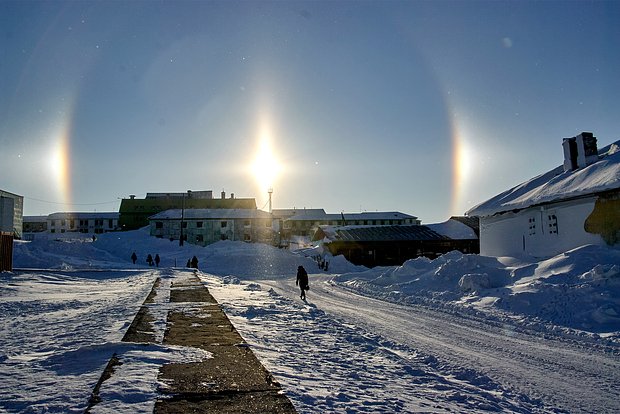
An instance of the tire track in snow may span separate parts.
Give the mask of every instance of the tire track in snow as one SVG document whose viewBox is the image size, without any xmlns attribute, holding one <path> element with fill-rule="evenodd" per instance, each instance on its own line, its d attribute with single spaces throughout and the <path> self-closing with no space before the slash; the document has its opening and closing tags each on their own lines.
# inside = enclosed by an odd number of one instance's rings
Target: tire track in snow
<svg viewBox="0 0 620 414">
<path fill-rule="evenodd" d="M 400 305 L 362 296 L 329 283 L 330 277 L 315 277 L 310 298 L 322 309 L 339 319 L 346 320 L 420 352 L 437 357 L 445 370 L 468 370 L 487 376 L 493 381 L 517 395 L 527 395 L 534 401 L 541 401 L 541 406 L 545 411 L 560 412 L 583 412 L 614 413 L 620 411 L 620 392 L 616 386 L 620 381 L 620 358 L 615 354 L 574 339 L 566 340 L 560 337 L 522 332 L 507 326 L 503 327 L 477 319 L 419 305 Z M 263 282 L 286 295 L 294 287 L 292 280 Z"/>
<path fill-rule="evenodd" d="M 248 343 L 252 344 L 256 354 L 280 382 L 300 413 L 347 412 L 387 413 L 400 412 L 519 412 L 535 412 L 539 403 L 506 390 L 486 377 L 471 370 L 457 369 L 445 370 L 443 364 L 428 354 L 422 353 L 404 344 L 392 341 L 360 324 L 338 320 L 321 309 L 320 305 L 308 304 L 280 294 L 273 289 L 267 290 L 256 284 L 221 284 L 217 278 L 207 278 L 210 291 L 225 308 L 232 322 Z"/>
</svg>

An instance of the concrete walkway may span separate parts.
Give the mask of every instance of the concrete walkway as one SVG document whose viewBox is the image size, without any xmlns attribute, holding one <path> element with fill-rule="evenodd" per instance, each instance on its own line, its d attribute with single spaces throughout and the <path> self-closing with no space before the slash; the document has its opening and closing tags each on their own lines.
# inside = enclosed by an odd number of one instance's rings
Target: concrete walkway
<svg viewBox="0 0 620 414">
<path fill-rule="evenodd" d="M 169 301 L 171 305 L 166 316 L 166 326 L 162 344 L 200 348 L 209 352 L 214 356 L 199 363 L 174 363 L 163 365 L 160 369 L 158 380 L 166 385 L 159 390 L 161 397 L 156 400 L 154 412 L 158 414 L 181 413 L 296 413 L 292 404 L 282 391 L 280 386 L 257 358 L 195 273 L 181 271 L 175 272 L 169 287 Z M 162 301 L 165 289 L 159 287 L 163 280 L 157 279 L 150 294 L 122 340 L 128 342 L 155 343 L 159 342 L 152 326 L 158 321 L 149 309 L 149 304 Z M 115 362 L 113 357 L 92 394 L 91 406 L 97 403 L 99 386 L 112 374 Z"/>
</svg>

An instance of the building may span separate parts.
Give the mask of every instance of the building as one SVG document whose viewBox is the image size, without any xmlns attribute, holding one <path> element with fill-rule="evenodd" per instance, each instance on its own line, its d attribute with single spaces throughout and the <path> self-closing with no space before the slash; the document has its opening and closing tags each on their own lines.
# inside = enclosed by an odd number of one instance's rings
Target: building
<svg viewBox="0 0 620 414">
<path fill-rule="evenodd" d="M 120 215 L 119 219 L 119 223 L 122 230 L 134 230 L 149 225 L 149 217 L 163 211 L 174 209 L 216 209 L 220 208 L 227 209 L 256 209 L 256 203 L 254 198 L 236 198 L 231 193 L 230 198 L 226 198 L 226 194 L 222 191 L 220 199 L 213 198 L 212 191 L 192 191 L 190 190 L 184 193 L 147 193 L 145 199 L 138 199 L 133 195 L 128 199 L 122 199 L 119 210 Z"/>
<path fill-rule="evenodd" d="M 245 208 L 241 209 L 228 209 L 220 208 L 216 209 L 179 209 L 167 210 L 154 215 L 149 218 L 151 236 L 180 241 L 181 237 L 189 243 L 204 246 L 223 240 L 254 242 L 259 242 L 275 244 L 276 229 L 274 229 L 274 222 L 270 213 L 261 210 Z"/>
<path fill-rule="evenodd" d="M 14 238 L 21 239 L 23 231 L 23 197 L 6 191 L 0 190 L 0 232 L 5 233 L 10 233 Z"/>
<path fill-rule="evenodd" d="M 99 234 L 107 232 L 116 231 L 120 230 L 119 221 L 119 213 L 111 212 L 57 212 L 47 216 L 47 231 L 50 233 L 80 233 Z"/>
<path fill-rule="evenodd" d="M 23 216 L 23 230 L 24 234 L 35 233 L 47 232 L 47 220 L 48 216 Z"/>
<path fill-rule="evenodd" d="M 349 261 L 357 265 L 363 265 L 368 267 L 401 265 L 407 260 L 423 256 L 433 259 L 449 251 L 458 250 L 464 253 L 479 253 L 479 241 L 476 233 L 477 227 L 475 220 L 464 220 L 456 216 L 443 223 L 427 225 L 414 224 L 402 225 L 366 225 L 322 226 L 316 231 L 313 240 L 322 242 L 324 248 L 328 250 L 332 256 L 342 255 Z"/>
<path fill-rule="evenodd" d="M 470 210 L 466 214 L 480 216 L 480 251 L 483 256 L 519 256 L 550 257 L 586 244 L 620 246 L 620 140 L 598 151 L 596 139 L 592 133 L 584 132 L 577 136 L 563 140 L 564 164 L 514 187 L 486 201 Z"/>
<path fill-rule="evenodd" d="M 364 225 L 373 226 L 386 226 L 403 225 L 420 224 L 420 221 L 414 216 L 398 212 L 371 212 L 327 214 L 324 209 L 313 209 L 289 210 L 273 210 L 274 219 L 279 219 L 281 222 L 281 236 L 283 240 L 289 240 L 293 237 L 297 236 L 310 238 L 320 226 L 330 226 L 343 225 L 360 226 Z"/>
</svg>

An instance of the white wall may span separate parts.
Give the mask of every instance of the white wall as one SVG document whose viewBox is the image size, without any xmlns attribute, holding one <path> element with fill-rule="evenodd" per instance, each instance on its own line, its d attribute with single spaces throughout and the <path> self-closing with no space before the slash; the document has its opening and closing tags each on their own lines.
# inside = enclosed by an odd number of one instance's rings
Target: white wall
<svg viewBox="0 0 620 414">
<path fill-rule="evenodd" d="M 577 247 L 587 244 L 594 244 L 605 245 L 604 241 L 600 235 L 587 233 L 584 228 L 585 221 L 594 209 L 596 197 L 561 203 L 556 203 L 542 207 L 535 207 L 511 213 L 488 217 L 480 217 L 480 254 L 487 256 L 519 256 L 528 255 L 536 257 L 550 257 Z"/>
</svg>

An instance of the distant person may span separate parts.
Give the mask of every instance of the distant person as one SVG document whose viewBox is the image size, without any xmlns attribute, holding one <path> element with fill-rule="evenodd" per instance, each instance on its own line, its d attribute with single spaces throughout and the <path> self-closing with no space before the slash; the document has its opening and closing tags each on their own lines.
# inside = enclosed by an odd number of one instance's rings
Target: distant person
<svg viewBox="0 0 620 414">
<path fill-rule="evenodd" d="M 135 265 L 135 264 L 137 260 L 137 256 L 135 252 L 133 252 L 131 256 L 131 259 L 134 265 Z"/>
<path fill-rule="evenodd" d="M 187 268 L 191 268 L 191 259 L 188 259 L 187 264 L 186 262 L 186 266 Z"/>
<path fill-rule="evenodd" d="M 193 256 L 192 260 L 191 261 L 191 267 L 197 269 L 198 269 L 198 260 L 196 256 Z"/>
<path fill-rule="evenodd" d="M 147 258 L 146 260 L 149 266 L 152 266 L 153 264 L 153 258 L 151 254 L 148 254 Z"/>
<path fill-rule="evenodd" d="M 300 287 L 301 293 L 300 298 L 305 301 L 306 299 L 306 290 L 309 290 L 309 284 L 308 275 L 306 271 L 302 265 L 298 266 L 296 284 Z"/>
<path fill-rule="evenodd" d="M 160 259 L 160 257 L 157 253 L 155 256 L 155 263 L 157 267 L 159 267 Z"/>
</svg>

